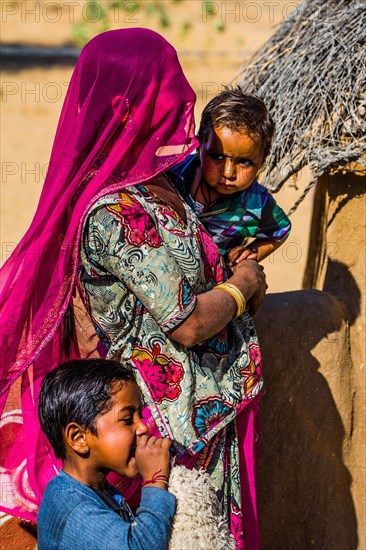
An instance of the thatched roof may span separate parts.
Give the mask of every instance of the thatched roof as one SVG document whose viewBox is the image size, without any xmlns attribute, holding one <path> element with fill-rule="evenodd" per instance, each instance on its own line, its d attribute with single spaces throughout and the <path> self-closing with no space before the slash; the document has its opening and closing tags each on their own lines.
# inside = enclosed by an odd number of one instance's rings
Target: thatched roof
<svg viewBox="0 0 366 550">
<path fill-rule="evenodd" d="M 263 178 L 263 183 L 273 191 L 278 190 L 288 178 L 308 164 L 316 177 L 330 169 L 336 169 L 342 166 L 349 170 L 348 164 L 354 161 L 366 167 L 366 6 L 363 0 L 305 0 L 290 16 L 245 69 L 240 78 L 240 84 L 243 89 L 255 93 L 264 100 L 276 122 L 276 138 L 268 162 L 267 177 Z"/>
</svg>

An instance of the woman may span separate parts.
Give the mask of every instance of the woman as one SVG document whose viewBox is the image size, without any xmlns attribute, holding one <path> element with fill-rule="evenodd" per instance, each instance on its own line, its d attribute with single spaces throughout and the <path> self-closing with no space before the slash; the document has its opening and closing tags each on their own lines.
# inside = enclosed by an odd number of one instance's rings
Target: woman
<svg viewBox="0 0 366 550">
<path fill-rule="evenodd" d="M 207 469 L 216 485 L 240 549 L 257 547 L 257 535 L 253 481 L 254 424 L 257 396 L 261 386 L 259 350 L 253 326 L 246 313 L 235 323 L 230 322 L 244 309 L 243 296 L 254 313 L 262 301 L 266 288 L 263 270 L 254 262 L 242 262 L 230 279 L 232 285 L 214 289 L 225 277 L 216 245 L 174 190 L 164 173 L 198 147 L 194 134 L 193 110 L 195 97 L 183 74 L 173 48 L 158 34 L 141 28 L 107 32 L 93 39 L 84 49 L 74 71 L 57 130 L 48 173 L 36 215 L 26 236 L 3 269 L 3 287 L 1 299 L 4 367 L 2 377 L 2 402 L 8 434 L 2 466 L 13 492 L 2 509 L 26 519 L 34 519 L 43 487 L 54 474 L 57 461 L 41 435 L 34 410 L 42 376 L 67 356 L 76 358 L 82 354 L 75 339 L 70 338 L 70 304 L 79 292 L 100 339 L 99 352 L 134 366 L 147 406 L 143 414 L 150 430 L 172 437 L 177 463 Z M 14 409 L 14 403 L 22 408 L 21 417 Z M 244 514 L 240 503 L 244 495 Z M 239 453 L 242 467 L 239 475 Z"/>
</svg>

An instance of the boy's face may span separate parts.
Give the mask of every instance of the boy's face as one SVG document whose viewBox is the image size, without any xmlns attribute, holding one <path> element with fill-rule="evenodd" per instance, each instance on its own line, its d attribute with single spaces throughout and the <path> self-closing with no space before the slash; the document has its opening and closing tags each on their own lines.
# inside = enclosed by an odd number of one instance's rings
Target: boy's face
<svg viewBox="0 0 366 550">
<path fill-rule="evenodd" d="M 141 419 L 142 402 L 140 389 L 136 383 L 127 382 L 122 389 L 117 392 L 114 396 L 114 405 L 110 411 L 100 416 L 96 422 L 97 435 L 88 432 L 88 440 L 90 452 L 90 458 L 93 463 L 93 469 L 103 472 L 111 470 L 121 475 L 129 477 L 135 477 L 138 473 L 135 463 L 135 450 L 138 438 L 147 432 L 147 428 Z"/>
<path fill-rule="evenodd" d="M 231 130 L 226 127 L 218 127 L 208 130 L 200 147 L 199 154 L 201 165 L 203 184 L 209 188 L 210 201 L 218 200 L 234 193 L 245 190 L 251 185 L 263 163 L 263 148 L 260 141 L 252 139 L 248 134 Z"/>
</svg>

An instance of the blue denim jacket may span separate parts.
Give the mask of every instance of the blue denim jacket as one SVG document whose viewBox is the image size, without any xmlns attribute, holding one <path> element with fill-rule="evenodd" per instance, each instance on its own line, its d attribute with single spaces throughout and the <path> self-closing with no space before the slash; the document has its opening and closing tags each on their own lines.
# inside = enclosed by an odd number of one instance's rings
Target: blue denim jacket
<svg viewBox="0 0 366 550">
<path fill-rule="evenodd" d="M 175 509 L 176 500 L 174 495 L 165 490 L 153 487 L 146 487 L 142 489 L 142 496 L 140 506 L 137 511 L 134 524 L 127 522 L 89 487 L 73 478 L 62 471 L 47 485 L 40 508 L 38 519 L 38 550 L 163 550 L 167 548 L 170 528 Z"/>
</svg>

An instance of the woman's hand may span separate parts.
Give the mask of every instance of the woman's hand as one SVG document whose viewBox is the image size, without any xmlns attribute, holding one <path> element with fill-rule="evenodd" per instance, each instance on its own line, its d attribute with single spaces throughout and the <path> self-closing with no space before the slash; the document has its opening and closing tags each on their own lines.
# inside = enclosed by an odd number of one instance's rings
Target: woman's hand
<svg viewBox="0 0 366 550">
<path fill-rule="evenodd" d="M 215 335 L 231 321 L 235 318 L 237 307 L 235 300 L 226 292 L 217 290 L 212 290 L 198 295 L 195 309 L 180 325 L 169 332 L 170 337 L 176 341 L 187 347 L 192 347 Z M 242 293 L 247 302 L 251 314 L 255 315 L 263 301 L 267 287 L 263 267 L 253 260 L 246 260 L 236 265 L 234 275 L 227 280 L 236 286 Z"/>
<path fill-rule="evenodd" d="M 228 281 L 234 284 L 240 289 L 247 301 L 249 313 L 254 316 L 258 311 L 264 300 L 265 294 L 268 287 L 263 266 L 257 263 L 257 261 L 247 259 L 232 267 L 233 275 Z"/>
</svg>

